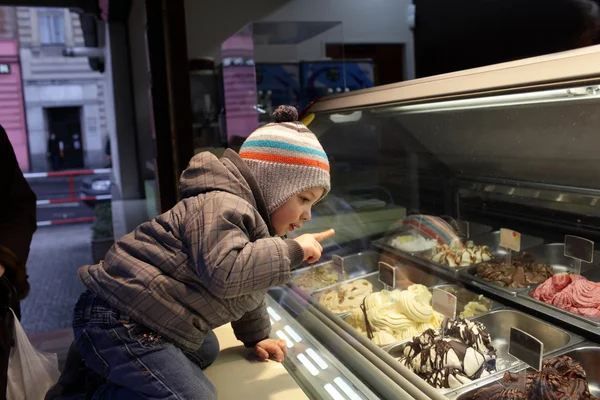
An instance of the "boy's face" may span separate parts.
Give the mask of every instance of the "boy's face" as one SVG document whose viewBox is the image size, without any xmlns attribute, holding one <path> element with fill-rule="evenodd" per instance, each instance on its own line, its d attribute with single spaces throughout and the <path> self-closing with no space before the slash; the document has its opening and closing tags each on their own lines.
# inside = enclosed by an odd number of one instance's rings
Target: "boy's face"
<svg viewBox="0 0 600 400">
<path fill-rule="evenodd" d="M 283 236 L 297 228 L 301 228 L 304 221 L 309 221 L 311 218 L 311 207 L 320 199 L 324 192 L 324 188 L 313 188 L 292 197 L 285 203 L 273 212 L 270 216 L 275 232 L 278 236 Z"/>
</svg>

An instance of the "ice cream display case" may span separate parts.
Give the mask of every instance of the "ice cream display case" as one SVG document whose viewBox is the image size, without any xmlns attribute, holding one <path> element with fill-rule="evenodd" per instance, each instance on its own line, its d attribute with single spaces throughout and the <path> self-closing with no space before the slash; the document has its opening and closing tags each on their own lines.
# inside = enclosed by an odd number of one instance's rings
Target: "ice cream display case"
<svg viewBox="0 0 600 400">
<path fill-rule="evenodd" d="M 600 47 L 594 47 L 327 97 L 313 104 L 305 113 L 304 121 L 320 140 L 330 160 L 333 197 L 348 204 L 357 202 L 381 207 L 376 214 L 368 207 L 339 207 L 334 218 L 318 215 L 295 235 L 330 227 L 343 231 L 351 220 L 354 232 L 336 240 L 334 247 L 323 243 L 327 255 L 317 266 L 303 266 L 292 273 L 291 281 L 272 299 L 279 307 L 295 310 L 288 313 L 379 398 L 489 399 L 520 398 L 590 399 L 600 395 L 600 378 L 593 365 L 600 362 L 600 255 L 595 249 L 600 242 L 600 128 Z"/>
</svg>

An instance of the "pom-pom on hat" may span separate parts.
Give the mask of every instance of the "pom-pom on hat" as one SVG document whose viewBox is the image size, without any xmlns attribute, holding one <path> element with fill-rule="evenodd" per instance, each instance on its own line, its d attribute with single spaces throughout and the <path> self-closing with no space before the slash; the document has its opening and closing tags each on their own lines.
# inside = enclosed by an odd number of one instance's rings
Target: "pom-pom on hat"
<svg viewBox="0 0 600 400">
<path fill-rule="evenodd" d="M 323 197 L 330 191 L 330 184 L 329 164 L 327 156 L 315 135 L 305 126 L 298 121 L 298 112 L 293 106 L 279 106 L 273 114 L 273 122 L 259 128 L 248 137 L 242 146 L 239 153 L 249 167 L 258 183 L 267 204 L 269 215 L 293 196 L 310 189 L 317 188 L 325 188 Z"/>
</svg>

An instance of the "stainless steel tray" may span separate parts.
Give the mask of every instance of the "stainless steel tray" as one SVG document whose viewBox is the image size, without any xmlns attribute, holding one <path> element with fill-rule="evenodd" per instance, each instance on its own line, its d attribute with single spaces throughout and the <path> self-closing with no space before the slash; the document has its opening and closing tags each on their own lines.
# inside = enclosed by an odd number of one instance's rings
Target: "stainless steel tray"
<svg viewBox="0 0 600 400">
<path fill-rule="evenodd" d="M 506 256 L 506 250 L 499 246 L 500 240 L 500 231 L 489 232 L 487 233 L 482 233 L 475 235 L 471 235 L 467 240 L 472 242 L 477 246 L 487 246 L 490 252 L 494 258 Z M 374 242 L 374 245 L 381 248 L 393 249 L 398 252 L 405 253 L 418 258 L 426 260 L 439 267 L 456 272 L 472 267 L 471 266 L 465 267 L 452 267 L 445 264 L 435 262 L 432 260 L 435 255 L 434 249 L 417 252 L 406 252 L 393 246 L 389 242 L 391 237 L 384 237 Z M 543 243 L 543 240 L 535 237 L 524 235 L 522 241 L 522 247 L 526 248 Z M 488 227 L 477 224 L 476 226 L 481 227 L 478 232 L 485 232 Z"/>
<path fill-rule="evenodd" d="M 373 288 L 373 292 L 377 292 L 383 290 L 383 284 L 377 279 L 379 278 L 378 273 L 372 273 L 367 275 L 353 279 L 350 279 L 314 292 L 309 295 L 318 302 L 320 298 L 324 293 L 337 290 L 342 284 L 353 282 L 357 280 L 362 279 L 366 280 L 372 284 Z M 329 310 L 334 314 L 343 317 L 347 316 L 351 311 L 346 311 L 339 313 Z"/>
<path fill-rule="evenodd" d="M 432 254 L 428 256 L 427 260 L 433 264 L 447 270 L 453 271 L 456 273 L 460 273 L 458 272 L 472 267 L 478 265 L 478 263 L 472 264 L 468 266 L 462 266 L 452 267 L 448 265 L 440 263 L 434 262 L 433 258 L 436 254 Z M 494 247 L 488 247 L 488 251 L 492 254 L 492 260 L 501 257 L 505 257 L 506 253 L 504 249 L 498 246 Z M 473 242 L 475 246 L 487 246 L 487 244 L 481 242 L 476 238 L 469 238 L 468 240 Z"/>
<path fill-rule="evenodd" d="M 575 260 L 564 255 L 564 243 L 553 243 L 551 244 L 544 244 L 527 250 L 527 252 L 533 255 L 536 260 L 543 260 L 543 262 L 551 265 L 556 273 L 565 273 L 574 271 L 575 265 Z M 581 263 L 581 272 L 586 271 L 592 269 L 590 268 L 600 266 L 600 252 L 594 252 L 594 264 Z"/>
<path fill-rule="evenodd" d="M 404 347 L 404 345 L 412 340 L 412 338 L 407 339 L 383 348 L 389 355 L 396 359 L 402 355 L 402 351 Z M 438 388 L 437 390 L 442 394 L 446 394 L 455 392 L 461 388 Z M 439 332 L 438 328 L 435 332 Z"/>
<path fill-rule="evenodd" d="M 379 256 L 377 252 L 371 251 L 367 251 L 343 257 L 338 256 L 334 256 L 332 260 L 327 262 L 299 269 L 293 271 L 291 275 L 290 283 L 295 285 L 300 289 L 310 294 L 328 287 L 342 283 L 345 281 L 369 274 L 378 270 L 378 262 Z M 338 273 L 339 278 L 337 282 L 310 290 L 296 285 L 295 280 L 304 275 L 312 273 L 316 268 L 326 268 Z M 346 276 L 341 274 L 342 266 Z"/>
<path fill-rule="evenodd" d="M 564 245 L 560 244 L 543 244 L 525 251 L 535 257 L 536 262 L 551 265 L 555 274 L 568 272 L 572 270 L 572 260 L 564 256 Z M 503 287 L 492 283 L 476 276 L 475 273 L 478 265 L 474 265 L 463 270 L 463 276 L 466 275 L 471 279 L 484 285 L 492 287 L 514 295 L 516 294 L 527 293 L 532 289 L 538 286 L 538 284 L 523 288 L 517 288 Z M 589 269 L 591 267 L 582 267 L 582 271 Z"/>
<path fill-rule="evenodd" d="M 508 338 L 511 327 L 516 327 L 535 336 L 544 343 L 545 355 L 553 354 L 582 342 L 582 338 L 519 311 L 507 309 L 493 311 L 480 315 L 472 317 L 471 320 L 478 321 L 484 324 L 492 339 L 492 343 L 496 350 L 496 372 L 488 377 L 482 378 L 457 388 L 440 389 L 441 393 L 446 395 L 463 391 L 474 386 L 480 387 L 485 382 L 498 379 L 506 371 L 523 364 L 508 353 Z M 411 339 L 390 346 L 384 349 L 393 357 L 399 357 L 402 346 Z"/>
<path fill-rule="evenodd" d="M 497 257 L 506 257 L 506 250 L 500 246 L 500 231 L 492 231 L 490 227 L 478 224 L 471 224 L 470 230 L 470 234 L 467 241 L 472 241 L 475 246 L 487 246 L 494 259 Z M 524 249 L 543 243 L 543 239 L 526 235 L 522 235 L 522 249 Z M 471 267 L 478 264 L 475 264 L 464 267 L 451 267 L 445 264 L 435 263 L 432 261 L 434 264 L 447 269 L 455 271 L 460 271 Z M 433 254 L 430 254 L 429 259 L 433 258 Z"/>
<path fill-rule="evenodd" d="M 487 246 L 494 259 L 508 256 L 505 248 L 500 247 L 500 231 L 494 231 L 483 234 L 471 236 L 468 240 L 473 241 L 474 245 L 479 246 Z M 527 235 L 522 235 L 521 248 L 523 250 L 543 244 L 543 239 Z M 427 259 L 431 261 L 434 264 L 441 267 L 458 273 L 478 265 L 476 264 L 464 267 L 451 267 L 447 265 L 433 262 L 431 259 L 434 254 L 429 254 Z"/>
<path fill-rule="evenodd" d="M 465 305 L 471 301 L 479 300 L 480 295 L 470 291 L 457 285 L 445 284 L 437 285 L 428 288 L 430 291 L 436 288 L 444 290 L 451 288 L 458 290 L 457 297 L 457 313 L 461 313 L 464 309 Z M 482 296 L 486 300 L 490 303 L 490 308 L 484 312 L 475 315 L 479 315 L 504 307 L 499 303 L 495 302 Z M 403 343 L 411 339 L 407 339 L 402 341 L 380 346 L 383 348 L 387 348 L 395 345 L 399 343 Z M 343 320 L 346 320 L 351 313 L 346 313 L 340 315 Z"/>
<path fill-rule="evenodd" d="M 490 306 L 486 311 L 468 318 L 473 318 L 484 313 L 505 307 L 499 303 L 487 298 L 484 296 L 457 285 L 447 284 L 441 284 L 429 287 L 430 291 L 436 288 L 448 291 L 447 289 L 454 289 L 457 293 L 455 294 L 457 298 L 457 316 L 464 311 L 464 307 L 471 301 L 479 301 L 480 296 L 488 302 L 489 302 Z"/>
<path fill-rule="evenodd" d="M 551 354 L 562 349 L 581 342 L 583 339 L 579 336 L 563 330 L 548 323 L 536 318 L 522 312 L 510 309 L 493 311 L 483 315 L 473 317 L 472 320 L 478 321 L 484 324 L 492 339 L 492 343 L 496 349 L 498 357 L 515 360 L 513 357 L 508 354 L 508 341 L 510 334 L 510 328 L 513 327 L 520 329 L 534 336 L 544 343 L 545 354 Z"/>
<path fill-rule="evenodd" d="M 580 320 L 588 323 L 596 327 L 600 327 L 600 317 L 589 317 L 577 314 L 563 309 L 547 303 L 537 299 L 531 296 L 531 293 L 540 285 L 536 285 L 529 290 L 518 293 L 518 297 L 522 297 L 539 304 L 569 316 Z M 596 282 L 600 282 L 600 269 L 594 267 L 591 265 L 584 269 L 583 265 L 582 268 L 581 275 L 591 281 Z"/>
<path fill-rule="evenodd" d="M 402 255 L 406 255 L 418 258 L 426 261 L 440 268 L 443 268 L 448 271 L 452 271 L 456 273 L 460 270 L 466 267 L 458 267 L 454 268 L 443 264 L 433 262 L 432 259 L 434 255 L 434 249 L 418 252 L 406 252 L 399 249 L 395 247 L 388 243 L 388 238 L 381 238 L 372 242 L 372 244 L 376 247 L 386 252 L 390 252 L 402 258 Z M 426 285 L 428 283 L 422 283 Z"/>
<path fill-rule="evenodd" d="M 474 265 L 460 270 L 460 275 L 466 278 L 465 279 L 473 281 L 482 285 L 491 287 L 513 295 L 515 295 L 518 293 L 529 290 L 529 288 L 517 288 L 505 287 L 497 285 L 491 282 L 481 278 L 476 275 L 476 270 L 479 265 Z"/>
<path fill-rule="evenodd" d="M 342 274 L 336 271 L 337 268 L 333 261 L 329 261 L 324 263 L 320 263 L 316 265 L 299 269 L 292 271 L 291 276 L 289 283 L 295 285 L 299 289 L 310 294 L 316 290 L 320 290 L 324 287 L 332 286 L 330 285 L 324 285 L 320 287 L 315 287 L 309 288 L 305 286 L 298 285 L 297 280 L 305 275 L 313 273 L 313 271 L 320 268 L 327 269 L 331 271 L 331 273 L 336 273 L 338 277 L 338 281 L 333 283 L 334 285 L 338 283 L 343 282 L 345 278 Z"/>
<path fill-rule="evenodd" d="M 483 246 L 487 246 L 494 259 L 507 257 L 507 250 L 500 246 L 500 231 L 494 231 L 482 235 L 474 236 L 470 238 L 474 243 L 476 245 Z M 527 289 L 528 288 L 508 288 L 499 286 L 478 278 L 473 274 L 478 264 L 475 264 L 468 267 L 456 268 L 463 276 L 466 271 L 469 276 L 480 283 L 494 287 L 514 295 L 517 293 Z M 537 237 L 526 235 L 521 235 L 521 251 L 523 251 L 543 244 L 544 240 Z"/>
<path fill-rule="evenodd" d="M 395 260 L 393 265 L 396 269 L 396 289 L 404 290 L 409 286 L 413 284 L 421 284 L 428 287 L 440 284 L 444 284 L 447 282 L 435 275 L 431 274 L 416 267 Z M 318 301 L 320 297 L 324 292 L 335 289 L 345 283 L 350 282 L 356 279 L 367 279 L 373 286 L 373 292 L 378 292 L 384 288 L 382 283 L 378 279 L 378 272 L 374 272 L 366 275 L 358 276 L 357 278 L 344 280 L 332 285 L 310 292 L 310 295 Z M 379 254 L 374 252 L 368 252 L 370 258 L 372 254 L 376 254 L 379 260 Z M 347 312 L 336 314 L 341 316 L 347 314 Z"/>
<path fill-rule="evenodd" d="M 597 327 L 600 327 L 600 318 L 596 317 L 588 317 L 573 313 L 550 304 L 546 303 L 535 298 L 531 296 L 531 292 L 535 289 L 532 289 L 525 292 L 522 292 L 517 295 L 520 297 L 524 297 L 536 303 L 567 315 L 573 318 L 575 318 L 588 323 Z"/>
<path fill-rule="evenodd" d="M 498 367 L 498 362 L 500 362 L 500 365 L 507 365 L 509 366 L 503 369 L 499 369 L 491 375 L 483 378 L 477 379 L 471 382 L 456 388 L 440 388 L 436 389 L 442 394 L 451 397 L 451 394 L 464 390 L 469 387 L 477 383 L 481 382 L 485 382 L 490 379 L 491 376 L 496 376 L 502 374 L 506 370 L 519 364 L 518 360 L 513 359 L 508 361 L 504 360 L 500 360 L 498 356 L 496 360 Z M 412 338 L 391 345 L 384 348 L 383 350 L 387 352 L 391 357 L 397 358 L 401 356 L 404 345 L 412 340 Z"/>
<path fill-rule="evenodd" d="M 544 357 L 547 358 L 562 355 L 567 355 L 580 362 L 585 370 L 589 389 L 592 395 L 596 397 L 600 397 L 600 368 L 597 367 L 600 360 L 600 346 L 593 344 L 582 344 L 573 348 L 558 352 L 550 356 Z M 474 385 L 470 385 L 465 389 L 455 391 L 454 396 L 450 395 L 449 398 L 454 398 L 458 400 L 469 400 L 473 399 L 473 395 L 480 389 L 491 386 L 502 378 L 503 374 L 490 377 L 482 384 Z M 521 366 L 514 369 L 514 372 L 521 372 L 524 368 L 521 363 Z"/>
<path fill-rule="evenodd" d="M 378 271 L 379 254 L 374 251 L 367 251 L 345 256 L 340 256 L 334 255 L 332 261 L 342 266 L 348 280 L 374 272 Z"/>
<path fill-rule="evenodd" d="M 596 397 L 600 397 L 600 368 L 598 368 L 600 361 L 600 346 L 593 344 L 585 344 L 587 345 L 582 345 L 561 354 L 562 355 L 567 355 L 580 362 L 586 372 L 586 376 L 588 381 L 588 386 L 592 395 Z"/>
</svg>

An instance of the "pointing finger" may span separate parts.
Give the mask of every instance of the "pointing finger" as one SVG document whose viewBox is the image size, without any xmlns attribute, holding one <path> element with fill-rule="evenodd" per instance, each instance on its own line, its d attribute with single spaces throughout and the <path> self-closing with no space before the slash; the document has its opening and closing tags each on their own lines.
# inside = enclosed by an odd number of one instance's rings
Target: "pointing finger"
<svg viewBox="0 0 600 400">
<path fill-rule="evenodd" d="M 322 232 L 313 234 L 314 239 L 320 242 L 329 238 L 335 235 L 335 230 L 333 229 L 329 229 L 329 230 Z"/>
</svg>

